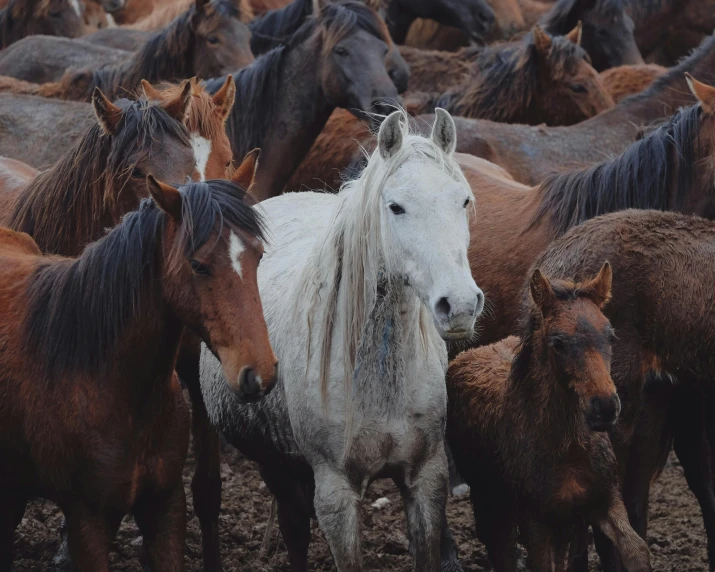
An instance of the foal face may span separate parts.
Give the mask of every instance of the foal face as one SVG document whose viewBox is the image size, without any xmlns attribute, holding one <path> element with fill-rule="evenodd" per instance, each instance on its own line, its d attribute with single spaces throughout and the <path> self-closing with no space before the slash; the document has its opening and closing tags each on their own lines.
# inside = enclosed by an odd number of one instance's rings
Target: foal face
<svg viewBox="0 0 715 572">
<path fill-rule="evenodd" d="M 250 32 L 246 25 L 242 23 L 225 8 L 221 8 L 220 4 L 226 0 L 210 2 L 206 0 L 198 0 L 196 13 L 193 18 L 192 25 L 196 35 L 196 44 L 194 57 L 197 74 L 202 79 L 217 77 L 232 73 L 249 65 L 254 59 L 250 47 Z"/>
<path fill-rule="evenodd" d="M 37 2 L 33 17 L 28 25 L 38 34 L 61 36 L 73 38 L 81 36 L 84 32 L 84 25 L 81 0 L 42 0 Z"/>
<path fill-rule="evenodd" d="M 611 277 L 610 266 L 607 262 L 597 277 L 592 280 L 575 285 L 556 282 L 551 283 L 537 270 L 531 278 L 530 286 L 532 297 L 540 308 L 543 317 L 541 332 L 552 369 L 558 382 L 577 397 L 578 403 L 587 423 L 593 431 L 609 430 L 616 422 L 620 409 L 620 401 L 610 374 L 611 362 L 611 344 L 614 338 L 614 331 L 601 309 L 610 297 Z"/>
<path fill-rule="evenodd" d="M 387 114 L 395 108 L 386 103 L 394 103 L 397 97 L 397 90 L 386 68 L 386 59 L 388 55 L 388 46 L 384 41 L 363 30 L 347 35 L 335 44 L 329 52 L 323 54 L 320 74 L 324 92 L 330 102 L 337 107 L 346 108 L 353 112 L 363 111 Z"/>
</svg>

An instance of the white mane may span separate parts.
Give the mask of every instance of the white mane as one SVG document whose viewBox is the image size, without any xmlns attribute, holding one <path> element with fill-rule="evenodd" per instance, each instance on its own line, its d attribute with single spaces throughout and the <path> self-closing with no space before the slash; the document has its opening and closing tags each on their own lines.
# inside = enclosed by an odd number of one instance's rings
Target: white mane
<svg viewBox="0 0 715 572">
<path fill-rule="evenodd" d="M 441 170 L 468 189 L 470 188 L 457 162 L 430 139 L 409 132 L 409 115 L 402 109 L 403 144 L 391 157 L 384 158 L 377 149 L 370 156 L 367 165 L 359 178 L 344 184 L 339 191 L 340 202 L 325 236 L 320 240 L 301 276 L 298 287 L 308 301 L 307 365 L 311 362 L 310 355 L 319 350 L 321 396 L 325 407 L 328 400 L 327 392 L 333 335 L 341 336 L 342 340 L 347 425 L 350 426 L 350 404 L 353 393 L 351 389 L 359 349 L 378 297 L 378 284 L 389 291 L 393 282 L 403 278 L 394 274 L 389 226 L 384 224 L 385 210 L 381 197 L 387 181 L 406 161 L 417 161 L 418 168 Z M 427 328 L 432 328 L 432 320 L 422 306 L 418 325 L 425 350 Z M 317 327 L 320 335 L 318 348 L 311 347 L 312 330 Z M 295 320 L 305 320 L 305 308 L 295 307 Z M 334 333 L 335 315 L 344 316 L 340 321 L 343 331 Z M 312 316 L 323 316 L 322 324 L 312 323 Z"/>
</svg>

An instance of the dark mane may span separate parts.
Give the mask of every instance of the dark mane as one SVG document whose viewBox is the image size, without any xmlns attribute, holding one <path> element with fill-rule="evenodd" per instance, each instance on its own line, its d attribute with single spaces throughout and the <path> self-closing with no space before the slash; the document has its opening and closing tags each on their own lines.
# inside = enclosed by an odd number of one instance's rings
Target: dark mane
<svg viewBox="0 0 715 572">
<path fill-rule="evenodd" d="M 235 103 L 227 123 L 227 131 L 235 157 L 242 157 L 251 150 L 260 147 L 268 127 L 274 119 L 278 97 L 288 86 L 280 86 L 286 55 L 322 29 L 324 34 L 323 52 L 331 50 L 337 42 L 357 30 L 363 30 L 387 42 L 386 30 L 384 24 L 375 12 L 360 2 L 353 0 L 336 0 L 323 7 L 320 18 L 309 18 L 281 44 L 259 57 L 249 66 L 234 74 L 236 89 Z M 208 92 L 214 94 L 225 83 L 225 76 L 203 82 Z"/>
<path fill-rule="evenodd" d="M 84 371 L 98 375 L 117 364 L 111 364 L 112 354 L 127 328 L 136 320 L 146 319 L 161 305 L 160 296 L 161 283 L 158 279 L 162 263 L 159 249 L 167 216 L 149 199 L 144 199 L 137 210 L 126 215 L 121 223 L 103 238 L 87 247 L 79 258 L 42 261 L 34 272 L 28 292 L 28 310 L 23 328 L 25 342 L 44 365 L 49 382 L 68 372 Z M 263 240 L 263 224 L 259 214 L 246 202 L 247 192 L 229 181 L 208 181 L 204 183 L 190 183 L 180 188 L 183 198 L 182 227 L 171 247 L 170 257 L 186 257 L 206 243 L 213 231 L 225 226 L 242 230 Z"/>
<path fill-rule="evenodd" d="M 73 249 L 95 240 L 118 219 L 115 212 L 123 189 L 137 163 L 167 136 L 173 137 L 189 146 L 189 133 L 183 125 L 170 117 L 157 103 L 142 98 L 136 101 L 119 100 L 114 103 L 121 108 L 123 117 L 114 136 L 106 136 L 97 122 L 89 128 L 78 142 L 52 168 L 36 177 L 18 199 L 8 225 L 11 229 L 31 234 L 43 252 L 71 254 Z"/>
<path fill-rule="evenodd" d="M 699 65 L 702 60 L 711 55 L 715 47 L 715 33 L 705 38 L 698 48 L 697 48 L 688 56 L 684 58 L 675 66 L 670 68 L 665 74 L 658 78 L 644 91 L 630 97 L 625 101 L 632 102 L 652 98 L 656 95 L 668 89 L 672 89 L 674 81 L 682 81 L 685 72 L 692 72 Z M 711 72 L 704 68 L 698 70 L 697 75 L 700 80 L 709 83 L 715 83 L 715 73 Z"/>
<path fill-rule="evenodd" d="M 194 53 L 196 45 L 196 32 L 192 24 L 192 20 L 196 14 L 196 7 L 193 3 L 188 10 L 173 20 L 168 26 L 155 32 L 141 48 L 127 61 L 93 70 L 82 70 L 62 79 L 71 91 L 74 86 L 82 90 L 83 98 L 88 101 L 95 87 L 100 87 L 108 97 L 123 97 L 132 94 L 143 79 L 151 83 L 180 81 L 195 75 Z M 213 0 L 212 4 L 216 13 L 227 18 L 239 18 L 239 9 L 231 0 Z"/>
<path fill-rule="evenodd" d="M 694 163 L 699 154 L 699 132 L 701 120 L 701 107 L 697 105 L 679 111 L 666 123 L 639 141 L 634 143 L 619 157 L 587 169 L 551 176 L 540 188 L 541 203 L 530 224 L 536 224 L 548 215 L 556 235 L 561 235 L 570 228 L 599 215 L 631 208 L 664 210 L 681 205 L 690 188 Z M 670 185 L 675 185 L 675 197 L 670 196 L 668 190 Z"/>
<path fill-rule="evenodd" d="M 473 118 L 483 118 L 500 122 L 532 123 L 534 101 L 539 94 L 539 70 L 543 65 L 534 42 L 533 34 L 529 33 L 517 44 L 510 43 L 488 47 L 481 50 L 475 60 L 470 74 L 461 85 L 444 94 L 436 105 L 445 108 L 453 114 Z M 587 55 L 582 48 L 563 36 L 554 36 L 548 58 L 552 70 L 564 70 L 569 74 Z"/>
<path fill-rule="evenodd" d="M 564 34 L 575 28 L 585 12 L 590 10 L 583 10 L 578 8 L 579 3 L 583 3 L 582 0 L 560 0 L 542 17 L 541 22 L 545 29 L 551 33 Z M 590 11 L 595 10 L 602 14 L 607 14 L 617 12 L 624 12 L 626 9 L 626 0 L 592 0 Z"/>
<path fill-rule="evenodd" d="M 269 11 L 250 22 L 251 39 L 250 44 L 252 52 L 256 56 L 260 55 L 277 46 L 284 43 L 304 22 L 313 12 L 312 0 L 295 0 L 284 7 Z"/>
</svg>

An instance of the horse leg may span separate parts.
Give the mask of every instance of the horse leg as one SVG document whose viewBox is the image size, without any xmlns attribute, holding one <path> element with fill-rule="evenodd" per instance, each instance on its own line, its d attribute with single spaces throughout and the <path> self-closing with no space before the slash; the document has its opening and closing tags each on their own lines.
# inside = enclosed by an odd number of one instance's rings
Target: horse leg
<svg viewBox="0 0 715 572">
<path fill-rule="evenodd" d="M 14 532 L 23 517 L 27 501 L 26 497 L 20 494 L 8 492 L 0 495 L 0 570 L 10 570 L 12 566 L 13 556 Z"/>
<path fill-rule="evenodd" d="M 592 524 L 595 533 L 597 529 L 614 544 L 619 553 L 620 559 L 628 572 L 651 572 L 650 555 L 646 542 L 634 531 L 629 522 L 624 503 L 618 491 L 613 491 L 612 501 L 607 513 L 604 517 L 592 519 Z"/>
<path fill-rule="evenodd" d="M 109 551 L 111 539 L 111 527 L 107 519 L 102 515 L 93 514 L 84 504 L 76 504 L 66 513 L 67 525 L 67 540 L 73 569 L 79 572 L 109 572 Z"/>
<path fill-rule="evenodd" d="M 199 375 L 200 341 L 185 330 L 176 365 L 177 374 L 188 389 L 192 407 L 191 427 L 196 465 L 191 485 L 194 510 L 199 521 L 202 537 L 204 570 L 208 572 L 221 572 L 222 568 L 220 550 L 219 527 L 219 516 L 221 503 L 220 450 L 219 435 L 210 423 L 200 388 Z"/>
<path fill-rule="evenodd" d="M 360 523 L 358 511 L 358 506 L 360 495 L 352 487 L 345 474 L 323 465 L 315 468 L 315 486 L 314 505 L 318 522 L 325 536 L 339 572 L 350 572 L 362 570 L 362 557 L 360 549 Z"/>
<path fill-rule="evenodd" d="M 516 512 L 512 502 L 508 496 L 495 493 L 494 487 L 487 487 L 483 489 L 479 484 L 470 483 L 470 496 L 474 514 L 477 536 L 486 547 L 491 562 L 496 572 L 517 572 L 516 542 Z M 486 493 L 483 498 L 478 495 Z"/>
<path fill-rule="evenodd" d="M 262 478 L 275 497 L 278 508 L 278 519 L 281 535 L 287 547 L 291 572 L 307 572 L 308 566 L 308 549 L 310 541 L 310 523 L 311 515 L 310 496 L 306 496 L 305 487 L 282 472 L 269 469 L 262 465 L 260 471 Z"/>
<path fill-rule="evenodd" d="M 690 396 L 676 399 L 674 422 L 674 450 L 683 468 L 688 486 L 695 496 L 700 506 L 708 541 L 708 554 L 711 571 L 715 569 L 715 496 L 713 488 L 713 476 L 711 450 L 706 427 L 706 412 L 701 400 Z"/>
<path fill-rule="evenodd" d="M 441 568 L 441 572 L 464 572 L 460 564 L 458 558 L 458 551 L 455 540 L 447 523 L 446 511 L 442 518 L 440 548 Z"/>
<path fill-rule="evenodd" d="M 158 496 L 154 494 L 145 496 L 136 503 L 133 509 L 135 520 L 142 534 L 145 559 L 152 571 L 157 572 L 181 572 L 184 568 L 184 546 L 186 531 L 186 501 L 182 482 L 180 481 L 168 495 Z"/>
<path fill-rule="evenodd" d="M 554 549 L 554 532 L 551 528 L 541 524 L 533 520 L 529 520 L 527 528 L 527 538 L 526 543 L 528 555 L 528 567 L 535 572 L 554 572 L 556 553 Z M 556 570 L 559 570 L 557 562 Z"/>
<path fill-rule="evenodd" d="M 439 571 L 441 567 L 441 542 L 446 523 L 446 505 L 449 481 L 449 472 L 444 449 L 440 447 L 437 453 L 423 463 L 417 472 L 410 472 L 409 468 L 406 475 L 398 483 L 406 507 L 408 531 L 414 559 L 413 569 L 420 572 Z"/>
<path fill-rule="evenodd" d="M 568 557 L 568 565 L 567 570 L 570 572 L 588 572 L 588 525 L 584 522 L 579 522 L 573 528 L 573 533 L 570 542 Z"/>
</svg>

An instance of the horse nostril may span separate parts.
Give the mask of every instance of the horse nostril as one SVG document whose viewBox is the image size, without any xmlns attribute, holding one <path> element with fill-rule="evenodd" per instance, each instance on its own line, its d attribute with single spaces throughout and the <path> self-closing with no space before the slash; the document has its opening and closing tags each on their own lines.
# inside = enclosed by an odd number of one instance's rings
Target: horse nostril
<svg viewBox="0 0 715 572">
<path fill-rule="evenodd" d="M 478 316 L 482 313 L 484 306 L 484 300 L 485 300 L 483 292 L 479 291 L 477 294 L 477 300 L 474 315 Z"/>
<path fill-rule="evenodd" d="M 435 306 L 435 310 L 437 314 L 447 317 L 450 315 L 451 307 L 447 298 L 442 296 Z"/>
<path fill-rule="evenodd" d="M 245 398 L 257 397 L 261 392 L 261 387 L 254 369 L 250 367 L 244 367 L 239 374 L 238 386 L 241 393 Z"/>
</svg>

